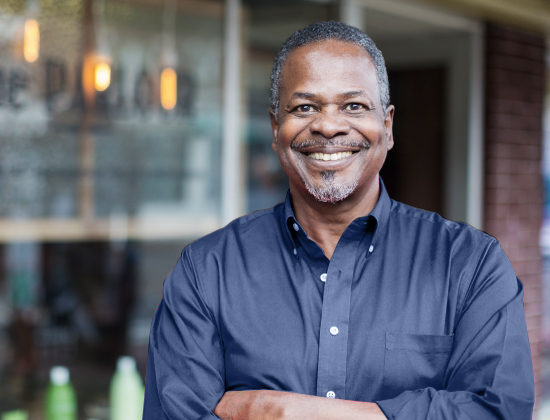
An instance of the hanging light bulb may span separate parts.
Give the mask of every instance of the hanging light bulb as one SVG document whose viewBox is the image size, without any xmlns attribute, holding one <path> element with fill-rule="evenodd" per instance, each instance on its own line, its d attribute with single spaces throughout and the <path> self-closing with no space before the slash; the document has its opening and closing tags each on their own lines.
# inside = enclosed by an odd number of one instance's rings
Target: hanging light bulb
<svg viewBox="0 0 550 420">
<path fill-rule="evenodd" d="M 104 91 L 109 87 L 111 80 L 111 69 L 110 65 L 112 61 L 110 51 L 107 33 L 107 27 L 105 19 L 105 0 L 93 0 L 93 12 L 95 28 L 96 44 L 94 74 L 94 86 L 97 91 Z"/>
<path fill-rule="evenodd" d="M 38 22 L 34 19 L 30 18 L 25 21 L 24 30 L 24 57 L 27 62 L 32 63 L 36 61 L 39 55 L 40 45 L 40 35 Z"/>
<path fill-rule="evenodd" d="M 111 69 L 109 65 L 105 62 L 100 61 L 95 65 L 94 84 L 96 91 L 104 91 L 109 87 L 111 79 Z"/>
<path fill-rule="evenodd" d="M 166 110 L 171 110 L 176 106 L 177 100 L 177 72 L 174 70 L 177 66 L 177 57 L 175 45 L 176 43 L 176 28 L 177 0 L 164 0 L 164 5 L 162 31 L 163 33 L 162 47 L 161 66 L 165 68 L 161 71 L 160 82 L 160 92 L 161 106 Z"/>
<path fill-rule="evenodd" d="M 177 75 L 174 69 L 168 67 L 164 69 L 161 73 L 160 89 L 161 99 L 161 103 L 162 107 L 166 110 L 172 110 L 175 106 L 177 102 Z"/>
</svg>

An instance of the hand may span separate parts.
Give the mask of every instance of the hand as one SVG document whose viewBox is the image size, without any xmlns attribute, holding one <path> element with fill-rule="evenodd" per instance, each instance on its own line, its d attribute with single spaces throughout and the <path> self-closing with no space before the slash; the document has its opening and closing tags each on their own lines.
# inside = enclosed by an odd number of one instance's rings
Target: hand
<svg viewBox="0 0 550 420">
<path fill-rule="evenodd" d="M 259 390 L 255 391 L 227 391 L 214 410 L 214 414 L 224 420 L 306 420 L 310 419 L 321 420 L 387 420 L 377 404 L 372 403 L 326 398 L 286 392 L 266 390 Z"/>
</svg>

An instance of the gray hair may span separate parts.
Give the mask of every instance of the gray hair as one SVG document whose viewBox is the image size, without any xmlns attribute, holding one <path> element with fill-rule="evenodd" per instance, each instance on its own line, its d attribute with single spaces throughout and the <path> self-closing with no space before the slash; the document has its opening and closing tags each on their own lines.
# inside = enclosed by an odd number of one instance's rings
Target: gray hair
<svg viewBox="0 0 550 420">
<path fill-rule="evenodd" d="M 336 21 L 323 21 L 309 25 L 293 34 L 285 41 L 275 59 L 272 70 L 270 81 L 270 105 L 277 119 L 279 107 L 279 99 L 280 79 L 282 67 L 288 56 L 291 52 L 300 47 L 315 42 L 330 40 L 336 40 L 356 44 L 362 47 L 372 59 L 377 71 L 377 75 L 380 93 L 381 102 L 384 112 L 390 103 L 389 86 L 387 72 L 384 59 L 382 54 L 370 37 L 355 27 Z"/>
</svg>

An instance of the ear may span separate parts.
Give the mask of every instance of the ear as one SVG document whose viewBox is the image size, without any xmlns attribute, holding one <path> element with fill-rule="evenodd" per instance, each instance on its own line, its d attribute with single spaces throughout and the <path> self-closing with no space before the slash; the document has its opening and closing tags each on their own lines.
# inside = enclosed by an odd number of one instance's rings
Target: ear
<svg viewBox="0 0 550 420">
<path fill-rule="evenodd" d="M 386 110 L 384 125 L 385 125 L 385 132 L 386 138 L 387 150 L 391 150 L 394 145 L 393 130 L 393 121 L 395 108 L 393 105 L 389 105 Z"/>
<path fill-rule="evenodd" d="M 278 143 L 277 144 L 278 130 L 278 123 L 274 111 L 271 107 L 269 107 L 269 111 L 270 121 L 272 129 L 272 133 L 273 137 L 272 142 L 272 148 L 275 153 L 277 153 L 277 149 Z"/>
</svg>

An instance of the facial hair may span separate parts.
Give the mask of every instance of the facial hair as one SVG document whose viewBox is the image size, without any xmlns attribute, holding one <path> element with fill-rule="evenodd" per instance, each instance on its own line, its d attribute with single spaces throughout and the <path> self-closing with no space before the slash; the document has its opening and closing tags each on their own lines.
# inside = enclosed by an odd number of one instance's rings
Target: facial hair
<svg viewBox="0 0 550 420">
<path fill-rule="evenodd" d="M 359 183 L 359 173 L 354 181 L 345 185 L 341 185 L 337 180 L 333 171 L 325 171 L 321 173 L 322 184 L 319 186 L 312 185 L 304 176 L 300 176 L 309 193 L 318 201 L 322 202 L 335 204 L 345 199 L 354 192 Z M 358 142 L 336 142 L 332 140 L 308 140 L 300 143 L 292 144 L 291 147 L 296 150 L 318 146 L 338 145 L 348 147 L 362 147 L 368 150 L 371 146 L 367 140 Z"/>
<path fill-rule="evenodd" d="M 347 198 L 357 188 L 359 181 L 358 177 L 351 183 L 347 185 L 339 185 L 335 178 L 336 178 L 333 171 L 326 171 L 321 173 L 322 185 L 318 186 L 313 186 L 303 176 L 302 179 L 308 191 L 317 201 L 335 204 Z"/>
</svg>

